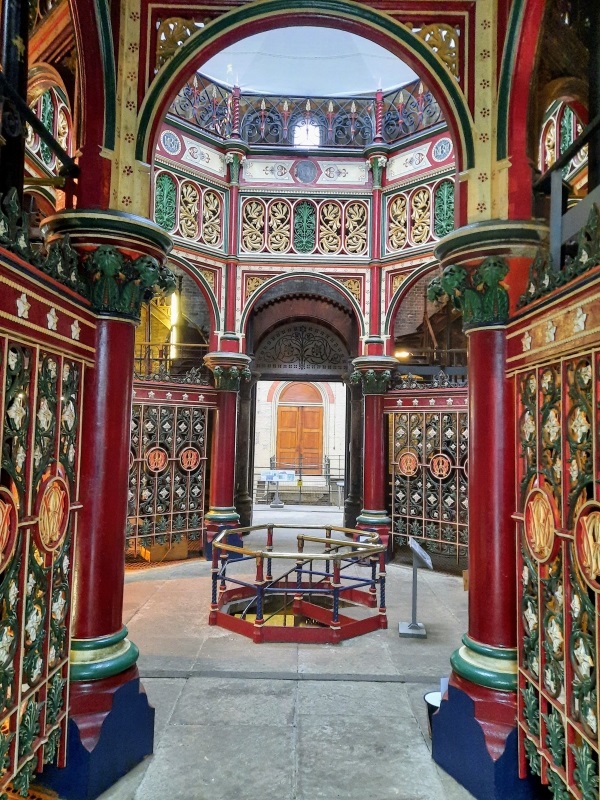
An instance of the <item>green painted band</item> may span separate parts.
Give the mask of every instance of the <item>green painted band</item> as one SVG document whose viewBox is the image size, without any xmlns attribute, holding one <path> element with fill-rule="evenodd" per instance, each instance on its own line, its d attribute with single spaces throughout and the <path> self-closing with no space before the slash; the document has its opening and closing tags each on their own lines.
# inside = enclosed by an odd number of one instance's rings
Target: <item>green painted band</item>
<svg viewBox="0 0 600 800">
<path fill-rule="evenodd" d="M 371 512 L 365 509 L 357 518 L 357 523 L 368 525 L 378 524 L 379 525 L 389 525 L 391 522 L 391 518 L 384 512 Z"/>
<path fill-rule="evenodd" d="M 205 520 L 213 522 L 226 522 L 230 521 L 237 522 L 240 518 L 238 513 L 234 509 L 222 508 L 224 509 L 216 508 L 212 508 L 205 514 Z"/>
<path fill-rule="evenodd" d="M 453 671 L 461 677 L 477 685 L 499 691 L 516 692 L 517 688 L 517 678 L 516 674 L 501 672 L 497 672 L 491 669 L 473 664 L 463 658 L 458 649 L 450 656 L 450 661 Z"/>
<path fill-rule="evenodd" d="M 116 130 L 116 71 L 111 26 L 109 5 L 107 0 L 95 0 L 94 6 L 98 27 L 101 49 L 102 71 L 104 75 L 104 88 L 105 92 L 104 105 L 104 147 L 109 150 L 114 149 Z"/>
<path fill-rule="evenodd" d="M 74 638 L 71 642 L 71 650 L 78 651 L 88 651 L 111 647 L 123 640 L 127 637 L 128 631 L 125 625 L 116 633 L 98 637 L 79 639 Z"/>
<path fill-rule="evenodd" d="M 490 658 L 495 658 L 500 660 L 513 661 L 517 660 L 517 648 L 506 648 L 483 644 L 469 637 L 468 634 L 464 634 L 462 640 L 466 647 L 475 652 Z"/>
<path fill-rule="evenodd" d="M 508 157 L 508 137 L 509 107 L 512 78 L 519 41 L 519 35 L 521 31 L 524 14 L 525 4 L 522 0 L 516 0 L 513 4 L 510 12 L 508 28 L 501 64 L 498 92 L 498 117 L 496 146 L 497 150 L 497 159 L 501 161 Z"/>
<path fill-rule="evenodd" d="M 125 671 L 135 664 L 139 656 L 139 649 L 133 642 L 129 642 L 129 647 L 124 651 L 113 657 L 99 661 L 87 662 L 81 662 L 72 664 L 70 670 L 70 681 L 80 681 L 98 680 L 111 677 Z"/>
<path fill-rule="evenodd" d="M 109 233 L 122 233 L 129 236 L 133 236 L 158 248 L 166 254 L 170 251 L 173 243 L 171 236 L 151 220 L 140 216 L 114 210 L 66 209 L 50 216 L 43 221 L 42 227 L 44 234 L 58 232 L 68 233 L 78 231 L 105 231 Z"/>
<path fill-rule="evenodd" d="M 475 250 L 482 245 L 501 245 L 508 249 L 513 244 L 539 244 L 548 237 L 548 227 L 542 224 L 517 220 L 492 220 L 472 224 L 464 226 L 446 236 L 436 245 L 434 252 L 437 259 L 443 261 L 458 251 L 471 248 Z"/>
</svg>

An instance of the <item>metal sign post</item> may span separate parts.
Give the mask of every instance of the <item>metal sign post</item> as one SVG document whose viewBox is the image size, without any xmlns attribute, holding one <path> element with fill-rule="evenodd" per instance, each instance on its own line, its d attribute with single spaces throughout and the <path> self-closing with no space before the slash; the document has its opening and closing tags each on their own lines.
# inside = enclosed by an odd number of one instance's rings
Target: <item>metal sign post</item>
<svg viewBox="0 0 600 800">
<path fill-rule="evenodd" d="M 405 638 L 427 638 L 427 634 L 426 629 L 423 623 L 417 622 L 417 573 L 419 567 L 426 567 L 431 570 L 433 569 L 432 561 L 429 555 L 418 543 L 411 535 L 409 538 L 409 545 L 412 551 L 413 565 L 412 604 L 412 617 L 411 622 L 399 622 L 399 636 Z"/>
</svg>

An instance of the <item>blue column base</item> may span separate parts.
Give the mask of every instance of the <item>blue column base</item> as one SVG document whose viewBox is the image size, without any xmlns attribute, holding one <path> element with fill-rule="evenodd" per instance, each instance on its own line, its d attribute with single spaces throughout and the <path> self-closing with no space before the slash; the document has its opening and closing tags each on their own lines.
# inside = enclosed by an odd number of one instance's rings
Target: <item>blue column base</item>
<svg viewBox="0 0 600 800">
<path fill-rule="evenodd" d="M 62 800 L 94 800 L 145 758 L 153 753 L 155 710 L 149 703 L 138 676 L 124 684 L 114 692 L 111 708 L 107 713 L 94 712 L 68 719 L 67 766 L 63 769 L 48 764 L 38 777 L 37 782 L 58 792 Z M 84 744 L 82 739 L 89 735 L 89 730 L 97 721 L 100 725 L 100 733 L 91 751 Z"/>
<path fill-rule="evenodd" d="M 203 556 L 205 560 L 212 561 L 212 537 L 210 538 L 207 530 L 205 529 L 203 533 Z M 228 537 L 228 543 L 237 547 L 243 547 L 244 544 L 242 536 L 231 532 Z M 237 553 L 228 553 L 228 561 L 233 561 L 241 559 L 242 555 Z"/>
<path fill-rule="evenodd" d="M 450 684 L 447 695 L 432 719 L 432 754 L 434 761 L 478 800 L 546 800 L 551 797 L 547 789 L 533 775 L 523 780 L 518 775 L 517 722 L 512 727 L 476 718 L 475 701 L 464 691 Z"/>
</svg>

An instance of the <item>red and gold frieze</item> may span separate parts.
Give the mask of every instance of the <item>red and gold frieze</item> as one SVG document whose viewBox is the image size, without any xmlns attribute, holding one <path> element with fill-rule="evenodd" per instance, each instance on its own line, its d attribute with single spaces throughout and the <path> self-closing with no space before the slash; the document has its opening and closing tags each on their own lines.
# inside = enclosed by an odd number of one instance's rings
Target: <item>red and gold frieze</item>
<svg viewBox="0 0 600 800">
<path fill-rule="evenodd" d="M 524 364 L 540 362 L 577 349 L 593 345 L 600 338 L 600 291 L 597 283 L 590 283 L 574 291 L 563 293 L 555 299 L 547 301 L 534 310 L 521 316 L 511 324 L 507 337 L 508 343 L 508 363 L 510 370 L 515 369 Z"/>
<path fill-rule="evenodd" d="M 53 347 L 89 362 L 94 359 L 95 337 L 95 317 L 90 310 L 87 302 L 73 292 L 29 265 L 24 265 L 16 256 L 8 256 L 0 261 L 0 317 L 20 338 Z"/>
<path fill-rule="evenodd" d="M 211 386 L 187 386 L 179 384 L 174 380 L 167 385 L 152 381 L 135 381 L 133 392 L 134 403 L 146 403 L 150 404 L 169 403 L 194 406 L 200 405 L 209 408 L 215 407 L 217 394 Z"/>
</svg>

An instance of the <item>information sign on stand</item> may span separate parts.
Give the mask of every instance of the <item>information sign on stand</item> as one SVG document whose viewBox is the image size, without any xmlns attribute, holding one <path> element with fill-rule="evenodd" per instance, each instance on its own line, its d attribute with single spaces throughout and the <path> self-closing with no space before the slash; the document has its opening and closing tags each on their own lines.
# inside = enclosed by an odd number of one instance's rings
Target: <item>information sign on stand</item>
<svg viewBox="0 0 600 800">
<path fill-rule="evenodd" d="M 271 503 L 270 502 L 270 507 L 280 509 L 285 507 L 279 495 L 278 490 L 279 482 L 292 483 L 296 480 L 296 473 L 291 470 L 280 470 L 272 469 L 270 470 L 262 470 L 260 474 L 261 480 L 266 481 L 268 486 L 269 483 L 275 483 L 275 493 Z"/>
<path fill-rule="evenodd" d="M 433 571 L 433 566 L 430 555 L 421 547 L 414 537 L 409 536 L 409 545 L 412 551 L 413 567 L 412 602 L 412 617 L 411 622 L 399 622 L 399 636 L 407 638 L 426 638 L 427 634 L 426 629 L 423 623 L 417 622 L 417 573 L 419 567 L 425 567 Z"/>
</svg>

